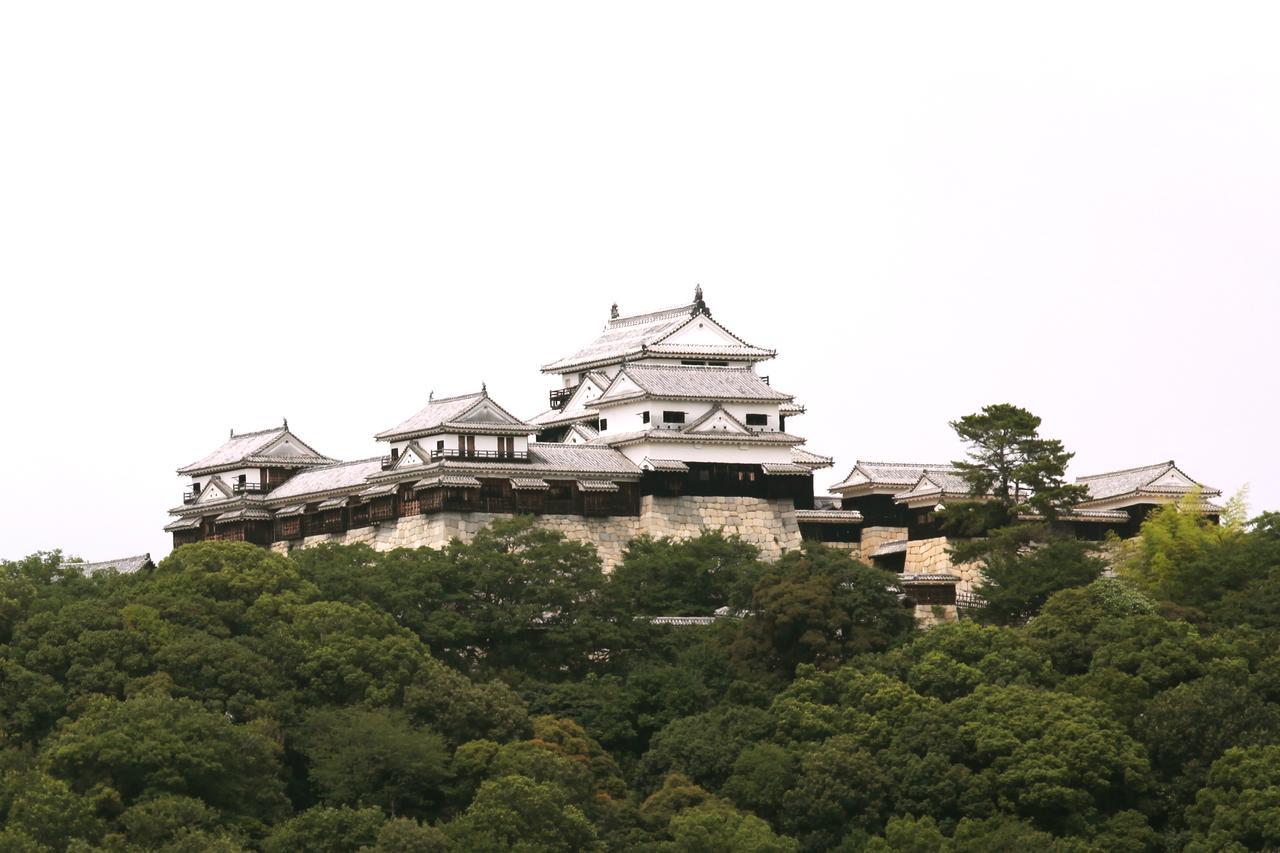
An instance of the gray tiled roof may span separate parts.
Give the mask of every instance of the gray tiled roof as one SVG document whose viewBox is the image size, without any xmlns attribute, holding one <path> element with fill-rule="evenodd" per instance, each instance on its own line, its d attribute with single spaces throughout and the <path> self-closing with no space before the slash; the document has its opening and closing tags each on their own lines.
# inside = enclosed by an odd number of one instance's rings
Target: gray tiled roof
<svg viewBox="0 0 1280 853">
<path fill-rule="evenodd" d="M 1220 490 L 1204 486 L 1188 476 L 1171 461 L 1077 478 L 1077 482 L 1087 486 L 1089 491 L 1087 502 L 1098 501 L 1136 493 L 1174 496 L 1187 494 L 1199 488 L 1205 496 L 1221 495 Z"/>
<path fill-rule="evenodd" d="M 427 406 L 396 426 L 379 432 L 375 437 L 380 440 L 400 438 L 426 434 L 451 427 L 458 430 L 499 430 L 504 432 L 531 433 L 535 431 L 533 427 L 512 415 L 494 401 L 483 390 L 472 394 L 430 400 Z M 461 421 L 471 409 L 478 406 L 482 401 L 506 415 L 511 421 Z"/>
<path fill-rule="evenodd" d="M 196 461 L 178 469 L 178 474 L 190 474 L 213 469 L 233 467 L 242 463 L 248 465 L 261 465 L 302 466 L 324 464 L 334 461 L 315 452 L 289 431 L 286 426 L 271 429 L 233 435 L 223 444 L 211 453 Z M 307 454 L 283 456 L 278 455 L 264 456 L 258 455 L 266 448 L 287 434 L 295 443 L 313 452 Z"/>
<path fill-rule="evenodd" d="M 886 556 L 891 554 L 904 553 L 908 550 L 908 539 L 900 539 L 883 543 L 875 550 L 871 556 Z"/>
<path fill-rule="evenodd" d="M 640 469 L 626 456 L 610 447 L 598 445 L 577 445 L 536 442 L 529 444 L 530 468 L 538 471 L 540 475 L 557 471 L 587 473 L 630 475 L 640 475 Z"/>
<path fill-rule="evenodd" d="M 761 466 L 764 474 L 769 475 L 802 475 L 811 473 L 811 469 L 805 466 L 793 463 L 763 463 Z"/>
<path fill-rule="evenodd" d="M 135 573 L 152 562 L 149 554 L 142 554 L 109 560 L 90 562 L 69 562 L 64 564 L 64 568 L 76 568 L 83 574 L 87 575 L 103 571 L 113 571 L 123 574 Z"/>
<path fill-rule="evenodd" d="M 774 353 L 739 340 L 738 344 L 726 346 L 710 345 L 667 345 L 662 342 L 696 316 L 697 303 L 684 305 L 644 314 L 612 319 L 598 337 L 585 347 L 570 355 L 542 366 L 543 373 L 570 372 L 581 367 L 588 367 L 611 363 L 649 351 L 661 355 L 678 355 L 682 354 L 725 357 L 770 358 Z"/>
<path fill-rule="evenodd" d="M 234 521 L 247 521 L 270 520 L 272 517 L 271 513 L 264 509 L 255 507 L 243 507 L 223 513 L 217 516 L 215 520 L 215 524 L 227 523 Z"/>
<path fill-rule="evenodd" d="M 576 485 L 580 491 L 587 492 L 619 492 L 619 486 L 614 482 L 606 480 L 579 480 Z"/>
<path fill-rule="evenodd" d="M 939 470 L 935 469 L 926 471 L 912 487 L 894 496 L 895 500 L 900 502 L 930 496 L 966 496 L 970 494 L 970 488 L 969 483 L 952 470 Z"/>
<path fill-rule="evenodd" d="M 859 511 L 853 510 L 829 509 L 814 509 L 810 510 L 796 509 L 795 514 L 797 522 L 812 523 L 841 523 L 856 524 L 863 522 L 863 516 Z"/>
<path fill-rule="evenodd" d="M 469 475 L 453 473 L 440 473 L 418 481 L 415 485 L 415 489 L 429 488 L 439 486 L 465 488 L 478 488 L 482 485 L 477 478 Z"/>
<path fill-rule="evenodd" d="M 754 431 L 747 434 L 710 431 L 691 433 L 685 430 L 655 428 L 653 429 L 614 434 L 602 435 L 594 440 L 592 446 L 608 446 L 615 447 L 642 441 L 665 442 L 690 442 L 795 445 L 803 444 L 805 439 L 788 433 L 778 432 Z"/>
<path fill-rule="evenodd" d="M 833 463 L 833 458 L 815 453 L 802 447 L 793 447 L 791 451 L 792 459 L 796 464 L 804 465 L 815 470 L 830 467 Z"/>
<path fill-rule="evenodd" d="M 603 373 L 592 373 L 581 383 L 562 409 L 549 409 L 529 419 L 529 423 L 540 426 L 551 426 L 581 420 L 593 420 L 599 415 L 592 406 L 594 399 L 588 403 L 584 402 L 584 386 L 589 384 L 602 393 L 612 381 Z"/>
<path fill-rule="evenodd" d="M 732 400 L 765 401 L 790 401 L 792 397 L 773 388 L 765 382 L 749 367 L 734 368 L 668 365 L 634 364 L 625 366 L 622 371 L 648 396 L 667 399 Z M 617 394 L 609 392 L 596 401 L 597 405 L 617 399 L 627 399 L 637 396 L 634 392 Z"/>
<path fill-rule="evenodd" d="M 549 489 L 549 484 L 544 480 L 540 478 L 529 478 L 513 477 L 509 479 L 514 490 L 524 490 L 539 491 Z"/>
<path fill-rule="evenodd" d="M 666 472 L 677 472 L 682 473 L 690 470 L 687 464 L 680 460 L 646 458 L 643 463 L 649 468 L 655 471 Z"/>
<path fill-rule="evenodd" d="M 914 463 L 876 462 L 857 460 L 847 477 L 841 482 L 830 488 L 834 490 L 862 485 L 874 487 L 903 487 L 915 485 L 926 471 L 955 472 L 954 467 L 948 463 Z"/>
<path fill-rule="evenodd" d="M 272 491 L 267 498 L 272 501 L 353 488 L 363 486 L 366 478 L 370 475 L 381 471 L 381 457 L 340 463 L 314 468 L 300 472 Z"/>
</svg>

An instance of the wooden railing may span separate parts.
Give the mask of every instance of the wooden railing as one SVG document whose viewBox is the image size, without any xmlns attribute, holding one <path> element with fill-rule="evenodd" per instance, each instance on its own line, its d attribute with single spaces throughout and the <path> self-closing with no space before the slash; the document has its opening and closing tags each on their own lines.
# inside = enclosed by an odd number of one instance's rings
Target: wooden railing
<svg viewBox="0 0 1280 853">
<path fill-rule="evenodd" d="M 480 450 L 447 449 L 433 449 L 430 455 L 433 460 L 442 459 L 454 459 L 465 460 L 472 459 L 495 460 L 502 460 L 524 462 L 528 461 L 528 451 Z"/>
<path fill-rule="evenodd" d="M 549 405 L 552 410 L 559 410 L 563 408 L 576 390 L 578 386 L 576 385 L 568 388 L 556 389 L 549 391 Z"/>
</svg>

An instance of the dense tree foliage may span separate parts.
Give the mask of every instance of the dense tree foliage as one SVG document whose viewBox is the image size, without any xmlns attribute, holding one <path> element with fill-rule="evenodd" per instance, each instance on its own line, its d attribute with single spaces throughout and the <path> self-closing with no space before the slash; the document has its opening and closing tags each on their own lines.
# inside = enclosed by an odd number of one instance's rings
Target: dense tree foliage
<svg viewBox="0 0 1280 853">
<path fill-rule="evenodd" d="M 1025 409 L 1006 403 L 985 406 L 980 412 L 967 415 L 949 424 L 966 446 L 966 459 L 953 463 L 969 486 L 971 494 L 976 497 L 990 497 L 991 503 L 1007 510 L 1007 519 L 1012 520 L 1019 512 L 1029 511 L 1051 519 L 1060 511 L 1082 500 L 1087 491 L 1084 486 L 1066 483 L 1066 467 L 1074 454 L 1067 451 L 1060 440 L 1043 438 L 1039 434 L 1041 418 Z"/>
<path fill-rule="evenodd" d="M 1082 545 L 1034 527 L 1000 531 L 988 541 L 988 611 L 920 633 L 891 588 L 892 577 L 817 545 L 764 565 L 744 543 L 712 532 L 692 541 L 638 540 L 614 573 L 605 575 L 593 551 L 515 519 L 446 549 L 375 552 L 362 546 L 322 547 L 282 556 L 245 544 L 207 543 L 180 548 L 147 575 L 82 577 L 53 553 L 0 564 L 0 851 L 192 851 L 721 851 L 1255 850 L 1280 845 L 1280 515 L 1209 526 L 1188 505 L 1153 512 L 1138 539 L 1120 549 L 1119 578 L 1098 577 L 1102 564 Z M 711 614 L 728 614 L 706 626 L 658 626 L 652 615 Z"/>
</svg>

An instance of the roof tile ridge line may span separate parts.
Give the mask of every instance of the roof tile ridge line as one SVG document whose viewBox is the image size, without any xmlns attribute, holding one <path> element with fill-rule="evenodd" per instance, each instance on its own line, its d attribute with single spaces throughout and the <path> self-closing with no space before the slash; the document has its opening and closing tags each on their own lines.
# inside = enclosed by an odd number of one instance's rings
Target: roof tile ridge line
<svg viewBox="0 0 1280 853">
<path fill-rule="evenodd" d="M 377 461 L 381 462 L 382 456 L 372 457 L 354 460 L 342 461 L 335 461 L 329 464 L 317 466 L 298 473 L 302 474 L 311 471 L 319 471 L 333 468 Z"/>
<path fill-rule="evenodd" d="M 83 558 L 62 560 L 62 565 L 90 565 L 106 563 L 113 563 L 146 557 L 150 559 L 150 552 L 143 553 L 93 561 L 85 560 Z"/>
<path fill-rule="evenodd" d="M 676 431 L 682 434 L 692 434 L 691 430 L 711 419 L 717 412 L 721 412 L 732 422 L 739 426 L 748 433 L 753 435 L 756 433 L 748 427 L 725 408 L 722 402 L 716 402 L 712 409 L 696 420 L 688 425 L 684 429 Z"/>
<path fill-rule="evenodd" d="M 748 372 L 754 374 L 753 366 L 749 364 L 740 366 L 722 366 L 675 364 L 649 363 L 633 363 L 628 366 L 646 370 L 699 371 L 725 371 Z"/>
<path fill-rule="evenodd" d="M 860 460 L 855 460 L 855 468 L 865 465 L 867 466 L 888 467 L 910 467 L 928 470 L 955 469 L 957 467 L 952 463 L 937 463 L 889 462 L 883 462 Z"/>
<path fill-rule="evenodd" d="M 281 434 L 275 439 L 263 445 L 259 445 L 254 451 L 245 455 L 248 456 L 263 453 L 269 450 L 279 442 L 284 439 L 286 435 L 291 436 L 304 448 L 317 458 L 326 459 L 330 458 L 321 453 L 312 447 L 295 434 L 286 426 L 279 427 Z"/>
<path fill-rule="evenodd" d="M 655 345 L 660 344 L 693 321 L 696 317 L 704 316 L 719 328 L 743 346 L 752 349 L 764 350 L 748 342 L 733 332 L 725 325 L 716 320 L 708 313 L 695 313 L 689 317 L 688 321 L 681 324 L 652 342 Z M 776 351 L 772 351 L 776 356 Z"/>
<path fill-rule="evenodd" d="M 486 386 L 480 393 L 480 398 L 475 404 L 463 411 L 457 414 L 453 420 L 442 422 L 445 423 L 460 423 L 455 419 L 465 417 L 478 407 L 482 402 L 487 401 L 500 412 L 510 418 L 516 423 L 505 425 L 512 427 L 528 427 L 532 425 L 515 415 L 504 407 L 488 394 Z"/>
<path fill-rule="evenodd" d="M 692 302 L 684 305 L 665 308 L 639 314 L 618 317 L 608 320 L 604 331 L 637 325 L 661 319 L 673 319 L 679 316 L 687 314 L 695 306 Z"/>
<path fill-rule="evenodd" d="M 277 426 L 270 428 L 247 432 L 237 433 L 233 433 L 224 444 L 236 439 L 254 437 L 276 432 L 289 432 L 288 428 L 284 426 Z"/>
<path fill-rule="evenodd" d="M 452 402 L 466 398 L 473 397 L 481 397 L 488 396 L 486 391 L 481 390 L 467 393 L 450 396 L 449 397 L 433 398 L 429 399 L 428 406 L 441 403 Z"/>
<path fill-rule="evenodd" d="M 1163 467 L 1168 467 L 1177 468 L 1176 463 L 1172 460 L 1149 464 L 1095 474 L 1078 476 L 1075 482 L 1079 482 L 1122 474 L 1133 473 L 1144 470 L 1148 470 Z M 1183 472 L 1182 472 L 1188 479 L 1192 479 Z M 1177 469 L 1181 472 L 1181 468 Z"/>
</svg>

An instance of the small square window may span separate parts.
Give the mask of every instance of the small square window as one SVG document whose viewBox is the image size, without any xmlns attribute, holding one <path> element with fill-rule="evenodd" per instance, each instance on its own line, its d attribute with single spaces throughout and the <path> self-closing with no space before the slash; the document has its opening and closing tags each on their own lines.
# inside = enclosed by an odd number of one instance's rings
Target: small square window
<svg viewBox="0 0 1280 853">
<path fill-rule="evenodd" d="M 642 423 L 650 423 L 650 411 L 645 411 L 641 413 Z"/>
<path fill-rule="evenodd" d="M 608 429 L 608 420 L 602 417 L 599 421 L 599 430 L 603 432 Z"/>
<path fill-rule="evenodd" d="M 436 444 L 436 449 L 440 451 L 444 451 L 445 441 L 443 440 L 438 440 Z"/>
</svg>

